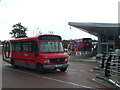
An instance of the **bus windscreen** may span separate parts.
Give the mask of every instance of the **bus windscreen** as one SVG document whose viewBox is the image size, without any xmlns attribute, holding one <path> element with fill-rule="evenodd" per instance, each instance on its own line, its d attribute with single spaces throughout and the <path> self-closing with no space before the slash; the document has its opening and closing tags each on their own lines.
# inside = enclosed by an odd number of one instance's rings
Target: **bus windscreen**
<svg viewBox="0 0 120 90">
<path fill-rule="evenodd" d="M 84 38 L 83 43 L 92 43 L 92 39 L 85 39 Z"/>
<path fill-rule="evenodd" d="M 40 41 L 40 52 L 43 53 L 57 53 L 64 52 L 62 44 L 62 42 L 58 42 L 50 41 Z"/>
</svg>

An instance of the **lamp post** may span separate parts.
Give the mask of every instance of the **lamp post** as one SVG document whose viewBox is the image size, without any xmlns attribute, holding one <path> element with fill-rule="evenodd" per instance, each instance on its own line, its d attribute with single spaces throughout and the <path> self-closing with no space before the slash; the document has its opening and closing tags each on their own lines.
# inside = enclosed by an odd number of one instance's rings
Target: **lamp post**
<svg viewBox="0 0 120 90">
<path fill-rule="evenodd" d="M 36 31 L 36 36 L 39 35 L 38 32 L 39 28 L 37 28 Z"/>
</svg>

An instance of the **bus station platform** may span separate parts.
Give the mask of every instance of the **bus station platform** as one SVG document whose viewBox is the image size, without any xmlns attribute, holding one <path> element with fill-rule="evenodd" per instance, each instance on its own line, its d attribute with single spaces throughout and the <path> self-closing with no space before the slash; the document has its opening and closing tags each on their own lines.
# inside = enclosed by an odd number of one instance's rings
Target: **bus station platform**
<svg viewBox="0 0 120 90">
<path fill-rule="evenodd" d="M 73 61 L 82 61 L 95 62 L 99 62 L 99 60 L 96 60 L 96 57 L 82 58 L 79 57 L 81 56 L 69 56 L 68 60 Z"/>
<path fill-rule="evenodd" d="M 97 67 L 95 67 L 90 71 L 94 73 L 94 72 L 97 73 L 94 79 L 92 80 L 95 81 L 104 85 L 107 86 L 112 89 L 119 90 L 120 88 L 120 86 L 116 83 L 110 78 L 105 76 L 105 72 L 104 74 L 105 70 L 105 69 L 100 68 L 101 63 L 101 59 L 98 60 L 98 58 L 97 60 L 95 56 L 92 57 L 80 58 L 80 56 L 76 58 L 76 56 L 72 56 L 74 55 L 70 56 L 69 55 L 69 59 L 68 57 L 69 61 L 76 62 L 80 62 L 78 63 L 83 62 L 87 62 L 100 63 L 98 65 L 100 66 Z"/>
<path fill-rule="evenodd" d="M 120 86 L 116 83 L 114 82 L 109 78 L 105 77 L 105 75 L 103 74 L 97 74 L 95 80 L 95 81 L 107 86 L 111 88 L 114 88 L 116 90 L 120 90 Z"/>
</svg>

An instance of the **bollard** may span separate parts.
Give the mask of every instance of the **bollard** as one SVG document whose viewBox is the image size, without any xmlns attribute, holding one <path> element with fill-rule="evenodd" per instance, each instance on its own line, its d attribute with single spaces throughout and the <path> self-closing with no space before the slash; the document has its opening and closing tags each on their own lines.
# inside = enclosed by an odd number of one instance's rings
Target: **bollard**
<svg viewBox="0 0 120 90">
<path fill-rule="evenodd" d="M 110 63 L 112 58 L 112 54 L 110 54 L 107 60 L 105 70 L 105 76 L 108 77 L 110 76 Z"/>
<path fill-rule="evenodd" d="M 118 72 L 120 72 L 120 56 L 118 56 Z"/>
<path fill-rule="evenodd" d="M 105 59 L 106 55 L 106 53 L 103 53 L 102 58 L 101 68 L 104 68 Z"/>
</svg>

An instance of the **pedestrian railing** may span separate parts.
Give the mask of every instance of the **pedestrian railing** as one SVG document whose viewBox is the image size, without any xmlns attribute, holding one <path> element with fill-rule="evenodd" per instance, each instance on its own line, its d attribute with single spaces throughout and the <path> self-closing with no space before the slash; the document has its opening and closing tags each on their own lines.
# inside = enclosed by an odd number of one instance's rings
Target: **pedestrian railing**
<svg viewBox="0 0 120 90">
<path fill-rule="evenodd" d="M 120 85 L 120 53 L 113 53 L 109 54 L 109 55 L 107 59 L 105 57 L 107 56 L 103 55 L 102 57 L 101 68 L 103 68 L 105 71 L 105 77 L 109 77 L 109 79 L 110 79 L 116 83 Z"/>
</svg>

